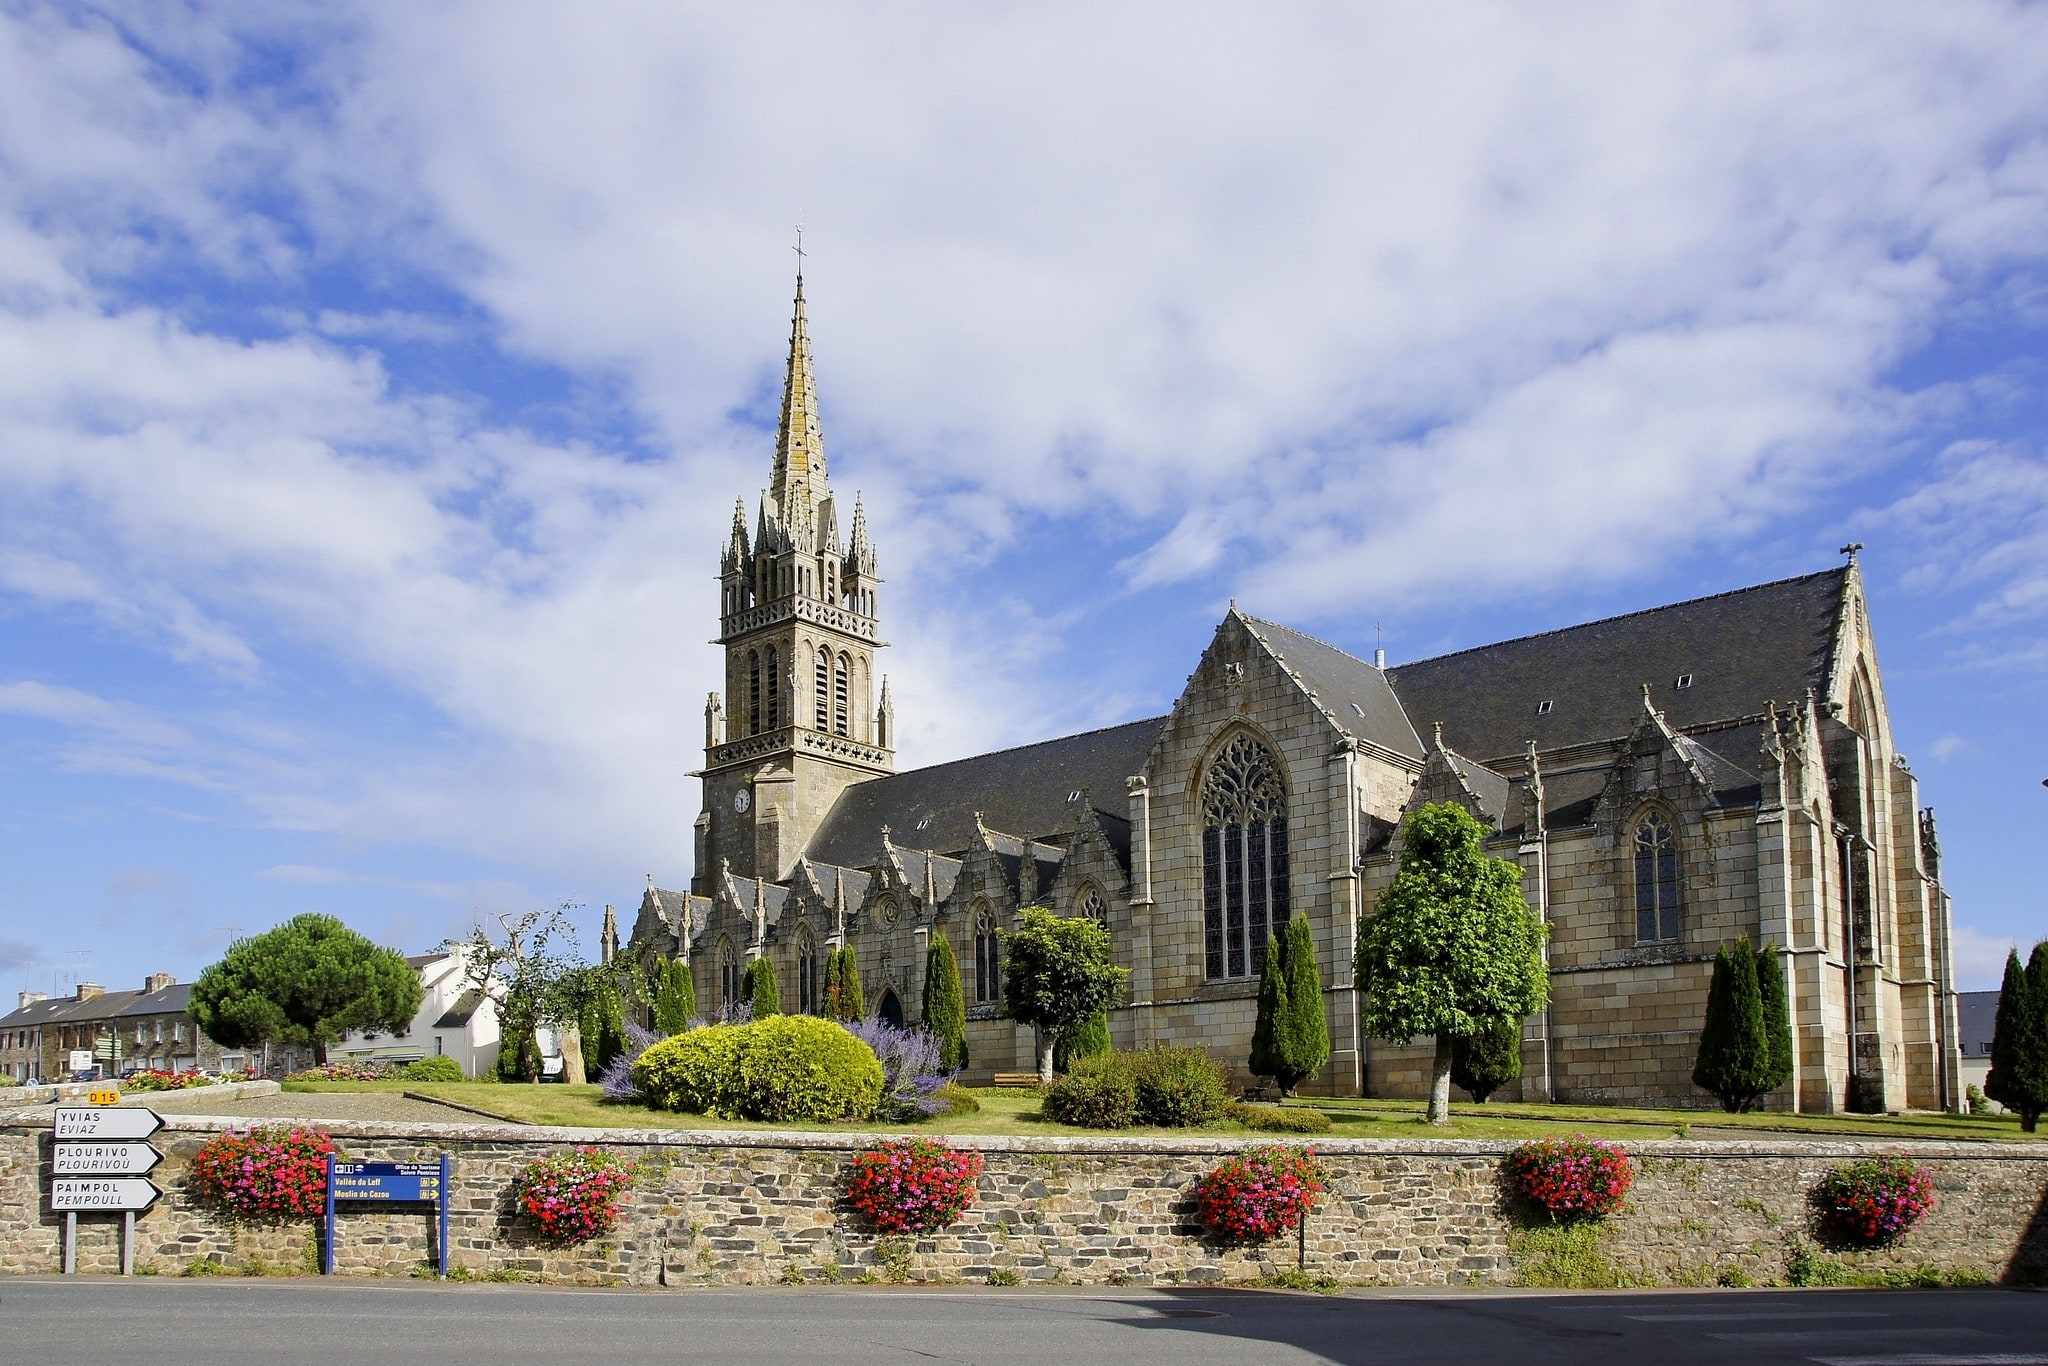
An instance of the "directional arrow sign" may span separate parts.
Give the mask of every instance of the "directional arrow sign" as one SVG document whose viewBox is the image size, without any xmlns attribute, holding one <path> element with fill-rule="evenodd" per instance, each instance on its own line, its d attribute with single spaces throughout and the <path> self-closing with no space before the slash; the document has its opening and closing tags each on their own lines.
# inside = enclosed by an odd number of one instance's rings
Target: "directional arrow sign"
<svg viewBox="0 0 2048 1366">
<path fill-rule="evenodd" d="M 147 1174 L 161 1161 L 161 1154 L 147 1143 L 136 1141 L 89 1143 L 58 1142 L 53 1146 L 52 1173 L 59 1175 L 137 1176 Z"/>
<path fill-rule="evenodd" d="M 54 1137 L 59 1140 L 108 1140 L 145 1139 L 162 1127 L 162 1120 L 154 1111 L 139 1107 L 56 1108 L 54 1124 Z"/>
<path fill-rule="evenodd" d="M 142 1178 L 127 1177 L 108 1179 L 76 1179 L 54 1178 L 51 1183 L 51 1210 L 58 1212 L 89 1211 L 140 1211 L 148 1209 L 162 1192 L 150 1181 Z"/>
</svg>

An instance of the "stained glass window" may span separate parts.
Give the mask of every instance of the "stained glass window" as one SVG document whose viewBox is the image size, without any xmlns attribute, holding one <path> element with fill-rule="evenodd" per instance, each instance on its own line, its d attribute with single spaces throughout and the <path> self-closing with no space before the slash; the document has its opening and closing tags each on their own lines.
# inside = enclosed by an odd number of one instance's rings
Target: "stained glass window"
<svg viewBox="0 0 2048 1366">
<path fill-rule="evenodd" d="M 1677 857 L 1674 833 L 1669 823 L 1660 815 L 1652 813 L 1636 826 L 1634 841 L 1634 872 L 1638 942 L 1672 941 L 1679 938 Z"/>
<path fill-rule="evenodd" d="M 1284 925 L 1290 911 L 1286 792 L 1272 751 L 1251 735 L 1241 733 L 1233 737 L 1211 763 L 1202 787 L 1204 931 L 1205 969 L 1210 979 L 1252 976 L 1261 971 L 1268 939 Z"/>
</svg>

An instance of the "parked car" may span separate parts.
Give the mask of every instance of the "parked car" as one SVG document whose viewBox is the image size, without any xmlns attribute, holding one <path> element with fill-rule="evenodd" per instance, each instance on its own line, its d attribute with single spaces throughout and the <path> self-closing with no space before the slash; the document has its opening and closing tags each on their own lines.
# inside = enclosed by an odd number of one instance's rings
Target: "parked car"
<svg viewBox="0 0 2048 1366">
<path fill-rule="evenodd" d="M 72 1083 L 87 1083 L 105 1080 L 105 1068 L 96 1066 L 91 1068 L 74 1070 L 68 1079 Z"/>
</svg>

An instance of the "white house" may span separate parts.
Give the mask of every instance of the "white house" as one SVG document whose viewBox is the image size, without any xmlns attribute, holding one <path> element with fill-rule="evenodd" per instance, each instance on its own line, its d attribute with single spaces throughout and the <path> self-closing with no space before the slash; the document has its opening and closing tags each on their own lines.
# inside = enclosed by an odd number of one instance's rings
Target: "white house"
<svg viewBox="0 0 2048 1366">
<path fill-rule="evenodd" d="M 406 959 L 420 974 L 423 991 L 422 1004 L 410 1027 L 394 1035 L 352 1031 L 326 1050 L 330 1062 L 370 1062 L 397 1065 L 439 1054 L 455 1058 L 467 1076 L 487 1075 L 497 1066 L 500 1036 L 496 1006 L 469 979 L 465 970 L 466 949 L 458 947 Z"/>
</svg>

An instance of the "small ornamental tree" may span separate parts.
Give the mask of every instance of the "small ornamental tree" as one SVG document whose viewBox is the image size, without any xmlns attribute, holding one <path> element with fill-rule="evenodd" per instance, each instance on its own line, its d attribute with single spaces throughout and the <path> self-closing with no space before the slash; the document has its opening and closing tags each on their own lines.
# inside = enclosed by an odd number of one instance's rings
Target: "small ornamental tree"
<svg viewBox="0 0 2048 1366">
<path fill-rule="evenodd" d="M 927 956 L 921 1015 L 924 1027 L 940 1039 L 940 1065 L 949 1072 L 967 1067 L 969 1059 L 963 991 L 957 958 L 945 934 L 934 929 Z"/>
<path fill-rule="evenodd" d="M 586 1078 L 598 1077 L 626 1047 L 624 997 L 615 982 L 607 981 L 592 993 L 581 1014 L 579 1031 Z"/>
<path fill-rule="evenodd" d="M 758 1020 L 782 1013 L 780 1004 L 778 984 L 773 962 L 764 955 L 748 963 L 742 978 L 742 996 L 751 1004 L 753 1018 Z"/>
<path fill-rule="evenodd" d="M 865 1018 L 865 1005 L 856 953 L 852 945 L 845 945 L 828 955 L 826 971 L 824 1014 L 827 1018 L 854 1021 Z"/>
<path fill-rule="evenodd" d="M 1791 1032 L 1788 988 L 1785 973 L 1785 957 L 1775 945 L 1766 944 L 1755 956 L 1760 1001 L 1768 1047 L 1768 1064 L 1763 1081 L 1763 1094 L 1774 1092 L 1791 1081 L 1794 1073 L 1794 1048 Z"/>
<path fill-rule="evenodd" d="M 1458 1038 L 1454 1047 L 1451 1076 L 1453 1083 L 1470 1094 L 1475 1102 L 1483 1103 L 1497 1090 L 1521 1076 L 1522 1021 L 1509 1017 L 1502 1017 L 1485 1022 L 1477 1033 Z"/>
<path fill-rule="evenodd" d="M 678 960 L 670 960 L 655 970 L 652 1011 L 655 1032 L 664 1036 L 678 1034 L 689 1027 L 697 1013 L 693 976 L 689 965 Z"/>
<path fill-rule="evenodd" d="M 480 923 L 465 940 L 447 941 L 445 946 L 461 954 L 466 980 L 496 1005 L 502 1037 L 500 1073 L 530 1082 L 539 1081 L 542 1065 L 536 1031 L 543 1026 L 574 1026 L 584 1006 L 605 979 L 604 972 L 581 963 L 574 928 L 567 916 L 577 903 L 565 902 L 559 908 L 499 917 L 500 934 L 496 937 Z"/>
<path fill-rule="evenodd" d="M 1294 916 L 1269 943 L 1262 972 L 1257 1019 L 1254 1026 L 1250 1067 L 1255 1074 L 1272 1077 L 1283 1094 L 1291 1094 L 1300 1082 L 1318 1072 L 1330 1056 L 1330 1042 L 1322 997 L 1322 986 L 1311 927 L 1306 916 Z"/>
<path fill-rule="evenodd" d="M 1435 1034 L 1436 1053 L 1427 1115 L 1430 1123 L 1447 1123 L 1452 1061 L 1457 1038 L 1476 1033 L 1490 1018 L 1527 1018 L 1548 1000 L 1547 972 L 1541 955 L 1545 931 L 1523 896 L 1519 866 L 1484 853 L 1485 828 L 1460 805 L 1432 802 L 1411 813 L 1404 821 L 1402 861 L 1361 936 L 1356 960 L 1358 985 L 1366 992 L 1364 1026 L 1373 1036 L 1405 1043 L 1422 1034 Z"/>
<path fill-rule="evenodd" d="M 410 1027 L 424 997 L 419 974 L 397 950 L 379 946 L 333 917 L 306 912 L 262 934 L 233 941 L 222 960 L 204 969 L 190 991 L 190 1012 L 203 1033 L 224 1047 L 243 1048 L 275 1043 L 310 1047 L 318 1064 L 326 1061 L 326 1047 L 350 1030 L 402 1031 Z"/>
<path fill-rule="evenodd" d="M 2040 1115 L 2048 1108 L 2048 940 L 2036 945 L 2026 968 L 2022 968 L 2016 949 L 2009 954 L 1995 1017 L 1989 1072 L 1983 1093 L 2019 1115 L 2023 1132 L 2035 1132 Z"/>
<path fill-rule="evenodd" d="M 1759 988 L 1756 959 L 1745 936 L 1719 949 L 1712 975 L 1693 1079 L 1695 1084 L 1719 1097 L 1727 1113 L 1746 1112 L 1768 1088 L 1771 1068 L 1770 1046 Z"/>
<path fill-rule="evenodd" d="M 1001 932 L 1006 943 L 1006 970 L 1003 985 L 1005 1003 L 1011 1018 L 1038 1030 L 1040 1080 L 1049 1084 L 1053 1078 L 1055 1049 L 1060 1038 L 1115 1002 L 1130 977 L 1130 970 L 1110 964 L 1110 940 L 1106 928 L 1086 916 L 1062 917 L 1039 905 L 1020 909 L 1018 928 Z"/>
</svg>

